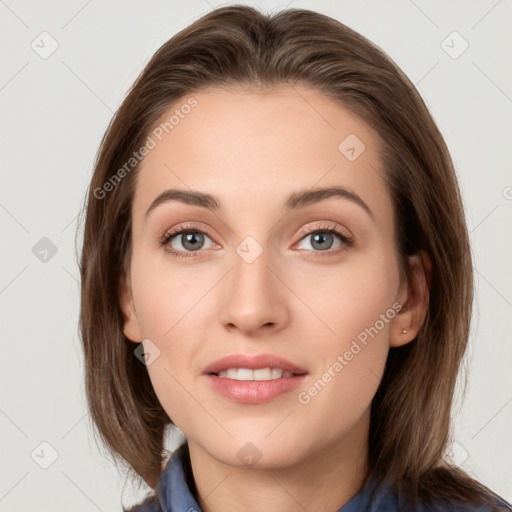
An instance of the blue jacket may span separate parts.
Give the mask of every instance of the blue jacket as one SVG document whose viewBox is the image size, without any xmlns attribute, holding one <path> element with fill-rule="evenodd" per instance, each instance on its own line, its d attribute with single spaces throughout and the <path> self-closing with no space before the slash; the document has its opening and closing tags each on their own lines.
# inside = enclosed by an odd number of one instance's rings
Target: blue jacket
<svg viewBox="0 0 512 512">
<path fill-rule="evenodd" d="M 154 496 L 147 499 L 142 503 L 124 512 L 202 512 L 187 483 L 185 469 L 185 464 L 190 463 L 186 441 L 173 454 L 159 480 L 157 488 L 157 493 L 161 506 L 157 502 Z M 478 506 L 470 507 L 453 504 L 445 505 L 434 508 L 421 505 L 413 511 L 406 507 L 404 499 L 386 486 L 380 488 L 372 502 L 368 503 L 370 492 L 370 481 L 364 488 L 347 503 L 338 510 L 338 512 L 435 512 L 441 511 L 446 512 L 486 512 L 487 508 Z M 505 510 L 512 510 L 506 502 L 502 501 Z"/>
</svg>

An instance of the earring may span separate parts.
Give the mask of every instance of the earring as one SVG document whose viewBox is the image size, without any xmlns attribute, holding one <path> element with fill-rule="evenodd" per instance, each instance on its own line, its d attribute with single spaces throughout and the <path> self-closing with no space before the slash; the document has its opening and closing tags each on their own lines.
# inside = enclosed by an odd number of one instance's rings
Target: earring
<svg viewBox="0 0 512 512">
<path fill-rule="evenodd" d="M 407 330 L 402 328 L 401 333 L 402 334 L 406 334 L 407 332 Z"/>
</svg>

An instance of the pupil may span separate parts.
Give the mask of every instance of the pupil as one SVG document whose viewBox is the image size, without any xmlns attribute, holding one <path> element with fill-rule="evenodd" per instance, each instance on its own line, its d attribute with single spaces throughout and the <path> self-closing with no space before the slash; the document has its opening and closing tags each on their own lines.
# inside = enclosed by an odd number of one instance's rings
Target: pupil
<svg viewBox="0 0 512 512">
<path fill-rule="evenodd" d="M 183 244 L 184 247 L 189 249 L 194 250 L 201 246 L 201 242 L 202 236 L 200 233 L 190 233 L 185 236 L 185 241 Z M 187 248 L 187 244 L 191 244 L 188 246 Z M 198 240 L 199 238 L 199 244 L 198 242 L 197 238 Z"/>
<path fill-rule="evenodd" d="M 315 248 L 315 244 L 321 244 L 319 245 L 321 246 L 316 248 L 323 249 L 329 248 L 333 244 L 328 244 L 328 247 L 322 247 L 322 243 L 327 239 L 332 238 L 332 234 L 326 233 L 318 233 L 314 235 L 313 236 L 313 245 Z"/>
</svg>

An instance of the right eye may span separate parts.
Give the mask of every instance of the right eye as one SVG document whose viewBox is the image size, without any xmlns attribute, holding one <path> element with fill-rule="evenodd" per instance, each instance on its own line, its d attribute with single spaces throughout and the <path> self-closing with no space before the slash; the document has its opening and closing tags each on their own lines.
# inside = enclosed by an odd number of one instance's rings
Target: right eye
<svg viewBox="0 0 512 512">
<path fill-rule="evenodd" d="M 203 246 L 205 242 L 205 236 L 214 245 L 213 241 L 200 229 L 196 225 L 173 230 L 164 235 L 161 240 L 161 245 L 170 253 L 178 257 L 195 257 L 194 252 L 201 252 L 200 250 Z"/>
</svg>

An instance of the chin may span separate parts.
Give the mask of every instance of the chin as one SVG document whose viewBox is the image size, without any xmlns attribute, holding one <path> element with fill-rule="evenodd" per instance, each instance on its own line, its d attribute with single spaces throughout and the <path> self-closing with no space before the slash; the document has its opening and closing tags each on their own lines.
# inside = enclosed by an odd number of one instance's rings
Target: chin
<svg viewBox="0 0 512 512">
<path fill-rule="evenodd" d="M 228 440 L 223 443 L 215 443 L 210 447 L 211 439 L 203 446 L 210 456 L 223 464 L 242 469 L 272 469 L 294 465 L 301 460 L 301 452 L 296 449 L 298 444 L 291 439 L 284 443 L 284 439 L 276 437 L 274 440 L 256 437 L 251 441 L 251 436 L 245 435 L 243 440 L 235 438 Z"/>
</svg>

